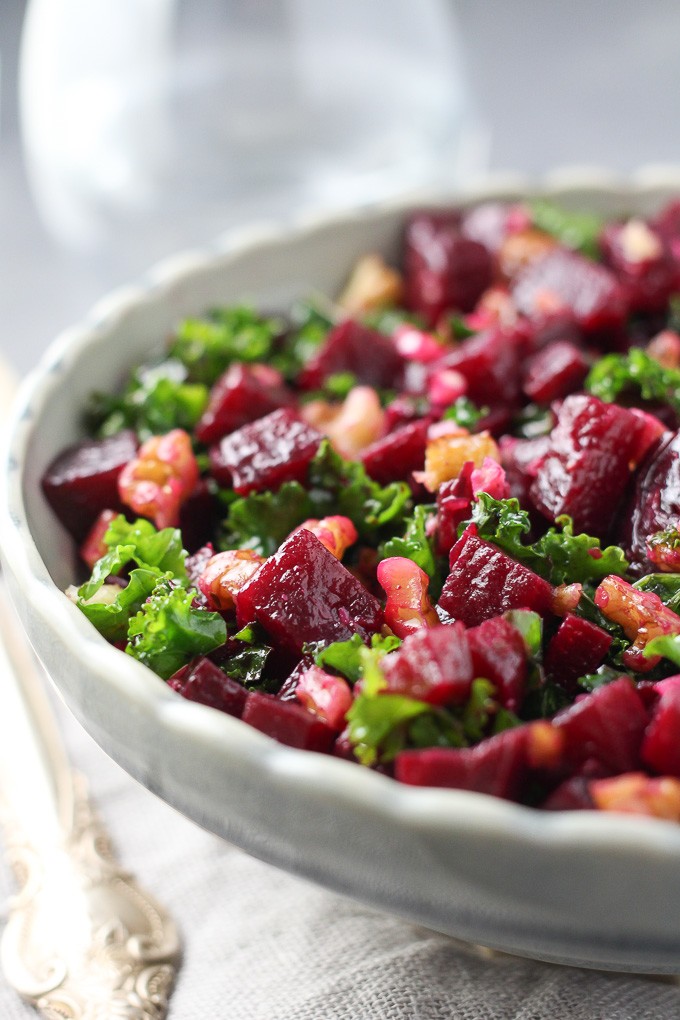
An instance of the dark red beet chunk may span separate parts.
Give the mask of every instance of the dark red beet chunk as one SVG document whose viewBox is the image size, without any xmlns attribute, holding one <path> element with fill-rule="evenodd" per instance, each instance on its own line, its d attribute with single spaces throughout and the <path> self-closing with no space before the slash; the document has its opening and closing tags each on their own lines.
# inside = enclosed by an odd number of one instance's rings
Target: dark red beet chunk
<svg viewBox="0 0 680 1020">
<path fill-rule="evenodd" d="M 633 458 L 644 423 L 629 410 L 588 395 L 573 395 L 566 398 L 560 408 L 557 425 L 551 433 L 549 449 L 538 467 L 530 492 L 535 507 L 551 520 L 562 514 L 569 514 L 573 519 L 575 532 L 587 532 L 599 537 L 605 537 L 611 525 L 614 514 L 629 482 Z"/>
<path fill-rule="evenodd" d="M 388 693 L 404 695 L 436 705 L 453 704 L 463 704 L 468 698 L 473 677 L 473 665 L 463 624 L 458 623 L 453 625 L 421 629 L 406 637 L 399 649 L 386 655 L 380 662 L 386 678 Z"/>
<path fill-rule="evenodd" d="M 659 697 L 643 740 L 641 756 L 644 763 L 659 774 L 680 778 L 680 676 L 672 676 L 654 685 Z"/>
<path fill-rule="evenodd" d="M 512 609 L 527 608 L 544 615 L 550 612 L 552 597 L 551 586 L 527 567 L 519 563 L 496 547 L 478 537 L 474 526 L 469 526 L 450 552 L 450 572 L 442 591 L 439 603 L 450 615 L 472 627 Z"/>
<path fill-rule="evenodd" d="M 461 231 L 467 237 L 481 243 L 491 251 L 498 252 L 505 238 L 510 234 L 528 228 L 531 224 L 530 217 L 526 209 L 522 205 L 496 202 L 485 202 L 465 212 L 461 224 Z"/>
<path fill-rule="evenodd" d="M 553 724 L 563 732 L 566 740 L 566 757 L 575 763 L 583 762 L 588 758 L 595 758 L 615 774 L 634 770 L 640 766 L 640 749 L 643 736 L 648 720 L 648 714 L 631 680 L 624 676 L 584 696 L 556 716 Z"/>
<path fill-rule="evenodd" d="M 620 540 L 630 560 L 642 570 L 655 570 L 647 557 L 646 540 L 655 533 L 675 528 L 680 520 L 680 433 L 668 433 L 662 439 L 641 467 L 636 477 L 635 486 L 627 512 L 623 516 L 624 523 Z"/>
<path fill-rule="evenodd" d="M 184 546 L 189 552 L 193 552 L 210 540 L 213 536 L 216 504 L 216 498 L 212 488 L 205 478 L 199 480 L 193 491 L 186 501 L 180 506 L 179 525 L 182 532 Z"/>
<path fill-rule="evenodd" d="M 275 555 L 269 558 L 236 597 L 238 620 L 243 624 L 257 620 L 265 629 L 275 643 L 300 654 L 305 643 L 344 640 L 356 633 L 366 637 L 379 630 L 382 624 L 382 613 L 379 602 L 364 587 L 322 544 L 311 532 L 302 529 L 286 540 Z"/>
<path fill-rule="evenodd" d="M 411 472 L 423 469 L 427 440 L 428 420 L 422 419 L 402 426 L 369 446 L 361 454 L 361 460 L 369 476 L 374 480 L 383 485 L 406 478 Z"/>
<path fill-rule="evenodd" d="M 207 657 L 200 657 L 181 669 L 168 680 L 168 685 L 185 698 L 214 708 L 240 718 L 243 712 L 247 697 L 247 691 L 235 680 L 229 677 Z"/>
<path fill-rule="evenodd" d="M 291 405 L 293 396 L 274 371 L 264 366 L 256 365 L 232 364 L 212 387 L 209 403 L 195 429 L 196 439 L 208 445 L 216 442 L 225 435 L 248 423 L 256 420 L 283 406 Z"/>
<path fill-rule="evenodd" d="M 468 397 L 478 404 L 514 404 L 520 396 L 525 337 L 521 334 L 510 334 L 497 329 L 490 329 L 469 338 L 460 343 L 453 352 L 434 364 L 433 370 L 437 371 L 443 368 L 451 368 L 461 373 L 468 383 Z"/>
<path fill-rule="evenodd" d="M 513 294 L 518 310 L 530 318 L 543 318 L 548 311 L 565 310 L 573 312 L 582 329 L 588 333 L 608 332 L 620 328 L 623 324 L 628 310 L 624 290 L 610 270 L 576 253 L 558 247 L 530 264 L 522 271 L 513 287 Z"/>
<path fill-rule="evenodd" d="M 445 310 L 472 311 L 480 296 L 492 284 L 494 268 L 492 255 L 484 245 L 463 235 L 459 228 L 459 214 L 420 213 L 415 215 L 407 225 L 405 240 L 405 274 L 406 306 L 424 316 L 429 325 L 434 325 Z"/>
<path fill-rule="evenodd" d="M 258 692 L 249 692 L 242 716 L 243 721 L 285 745 L 296 748 L 321 752 L 330 752 L 337 734 L 325 723 L 298 703 L 280 700 L 276 697 Z"/>
<path fill-rule="evenodd" d="M 590 792 L 590 782 L 595 779 L 607 778 L 611 776 L 611 770 L 602 765 L 597 759 L 592 758 L 586 760 L 579 768 L 577 772 L 557 786 L 540 806 L 545 810 L 585 810 L 594 809 L 595 805 Z"/>
<path fill-rule="evenodd" d="M 470 517 L 473 494 L 471 477 L 475 464 L 471 461 L 466 461 L 457 478 L 439 486 L 436 499 L 437 505 L 436 530 L 437 542 L 437 551 L 443 555 L 449 554 L 453 546 L 458 541 L 458 525 Z"/>
<path fill-rule="evenodd" d="M 660 236 L 651 226 L 648 235 L 651 243 L 643 241 L 646 250 L 641 254 L 633 242 L 633 252 L 630 251 L 630 231 L 637 229 L 634 223 L 621 224 L 611 224 L 605 227 L 600 239 L 604 262 L 612 269 L 625 289 L 629 306 L 632 311 L 647 312 L 664 311 L 670 295 L 677 290 L 680 282 L 679 268 Z M 659 249 L 653 251 L 655 242 Z"/>
<path fill-rule="evenodd" d="M 548 404 L 557 399 L 563 398 L 581 388 L 589 369 L 589 363 L 583 352 L 577 346 L 562 340 L 544 348 L 529 360 L 523 386 L 524 393 L 533 401 L 543 404 Z"/>
<path fill-rule="evenodd" d="M 300 419 L 294 411 L 283 408 L 242 427 L 224 438 L 210 450 L 211 469 L 219 484 L 233 487 L 241 496 L 255 491 L 279 488 L 283 482 L 293 480 L 302 481 L 323 437 L 321 433 Z"/>
<path fill-rule="evenodd" d="M 383 334 L 349 318 L 334 327 L 328 335 L 321 349 L 302 370 L 297 381 L 302 389 L 315 389 L 320 387 L 328 376 L 341 372 L 352 372 L 360 383 L 378 388 L 400 388 L 404 362 L 391 340 Z"/>
<path fill-rule="evenodd" d="M 547 675 L 567 691 L 573 694 L 579 677 L 592 673 L 601 665 L 612 642 L 611 636 L 598 626 L 584 619 L 568 614 L 564 619 L 547 646 L 544 664 Z"/>
<path fill-rule="evenodd" d="M 42 479 L 42 486 L 45 496 L 61 523 L 79 541 L 83 540 L 100 512 L 105 509 L 124 511 L 118 493 L 118 478 L 125 464 L 136 455 L 137 444 L 134 432 L 125 430 L 111 437 L 100 440 L 89 439 L 72 446 L 57 457 L 48 468 Z"/>
<path fill-rule="evenodd" d="M 538 471 L 538 467 L 550 448 L 550 437 L 545 435 L 530 439 L 519 439 L 508 436 L 503 437 L 500 444 L 501 462 L 504 468 L 512 496 L 519 499 L 523 507 L 530 506 L 529 492 Z"/>
<path fill-rule="evenodd" d="M 518 629 L 502 617 L 496 617 L 468 630 L 468 641 L 471 653 L 475 676 L 484 677 L 492 681 L 497 688 L 501 704 L 512 711 L 517 711 L 524 693 L 527 673 L 527 653 L 524 641 Z"/>
</svg>

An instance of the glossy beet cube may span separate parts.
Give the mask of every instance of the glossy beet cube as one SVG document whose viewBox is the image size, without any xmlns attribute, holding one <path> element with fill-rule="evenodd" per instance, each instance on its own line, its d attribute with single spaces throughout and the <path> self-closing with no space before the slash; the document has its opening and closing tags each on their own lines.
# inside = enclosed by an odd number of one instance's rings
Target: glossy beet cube
<svg viewBox="0 0 680 1020">
<path fill-rule="evenodd" d="M 137 444 L 135 434 L 127 430 L 101 440 L 88 439 L 68 448 L 55 459 L 46 470 L 42 480 L 42 487 L 46 498 L 61 523 L 79 541 L 83 540 L 101 511 L 107 509 L 123 512 L 124 508 L 118 495 L 118 478 L 124 466 L 137 454 Z"/>
<path fill-rule="evenodd" d="M 650 768 L 661 775 L 680 777 L 680 676 L 672 676 L 655 684 L 655 691 L 659 696 L 643 740 L 641 752 L 642 761 Z"/>
<path fill-rule="evenodd" d="M 368 475 L 382 485 L 405 478 L 412 472 L 423 469 L 427 442 L 428 422 L 425 418 L 403 425 L 363 450 L 360 457 Z"/>
<path fill-rule="evenodd" d="M 604 630 L 591 622 L 571 614 L 567 614 L 549 643 L 546 651 L 544 663 L 546 674 L 568 692 L 573 693 L 578 679 L 586 674 L 593 673 L 602 663 L 612 642 L 612 637 Z"/>
<path fill-rule="evenodd" d="M 302 389 L 315 389 L 321 387 L 325 379 L 336 373 L 349 372 L 356 376 L 357 382 L 376 388 L 400 388 L 404 361 L 389 337 L 350 318 L 337 325 L 331 330 L 321 348 L 301 371 L 297 381 Z"/>
<path fill-rule="evenodd" d="M 527 674 L 527 652 L 523 637 L 515 627 L 502 617 L 495 617 L 469 629 L 467 633 L 475 676 L 484 677 L 492 681 L 497 688 L 499 700 L 503 706 L 515 712 L 520 706 L 524 693 Z"/>
<path fill-rule="evenodd" d="M 243 721 L 285 745 L 296 748 L 321 752 L 330 752 L 336 737 L 335 731 L 315 715 L 296 702 L 280 700 L 274 696 L 256 692 L 249 692 L 242 715 Z"/>
<path fill-rule="evenodd" d="M 470 748 L 432 748 L 404 751 L 397 755 L 395 763 L 395 778 L 410 785 L 444 787 L 480 792 L 511 800 L 519 797 L 529 775 L 534 771 L 538 772 L 553 765 L 559 753 L 561 742 L 548 723 L 541 722 L 521 726 L 501 732 Z"/>
<path fill-rule="evenodd" d="M 589 370 L 589 362 L 583 352 L 576 346 L 566 341 L 560 341 L 545 347 L 529 360 L 523 384 L 523 391 L 529 399 L 540 404 L 548 404 L 580 389 Z"/>
<path fill-rule="evenodd" d="M 511 496 L 518 498 L 523 507 L 530 507 L 529 492 L 538 471 L 538 467 L 550 448 L 550 439 L 548 435 L 544 435 L 529 439 L 520 439 L 509 436 L 504 436 L 499 444 L 501 456 L 501 463 L 506 473 L 506 478 L 510 488 Z"/>
<path fill-rule="evenodd" d="M 453 369 L 460 373 L 467 382 L 467 396 L 478 404 L 514 404 L 520 396 L 524 357 L 524 335 L 519 333 L 509 333 L 493 328 L 480 333 L 465 340 L 432 367 L 435 372 L 444 368 Z"/>
<path fill-rule="evenodd" d="M 630 310 L 647 313 L 664 311 L 670 295 L 677 290 L 680 283 L 679 268 L 659 233 L 641 220 L 633 220 L 626 223 L 610 224 L 606 226 L 600 238 L 603 259 L 616 275 L 625 291 Z"/>
<path fill-rule="evenodd" d="M 247 690 L 235 680 L 227 676 L 219 667 L 206 657 L 199 657 L 177 672 L 167 681 L 169 686 L 185 698 L 212 707 L 236 717 L 241 717 L 247 698 Z"/>
<path fill-rule="evenodd" d="M 538 510 L 551 520 L 562 514 L 569 514 L 573 519 L 575 532 L 587 532 L 599 537 L 606 537 L 619 501 L 627 488 L 643 422 L 628 409 L 604 402 L 593 396 L 573 395 L 566 398 L 559 411 L 557 424 L 551 433 L 549 449 L 541 461 L 530 489 L 531 499 Z"/>
<path fill-rule="evenodd" d="M 448 555 L 458 539 L 458 526 L 464 521 L 470 518 L 474 493 L 472 489 L 471 478 L 474 467 L 473 461 L 466 461 L 457 478 L 441 484 L 438 490 L 436 500 L 437 505 L 436 530 L 437 551 L 443 555 Z"/>
<path fill-rule="evenodd" d="M 571 311 L 582 329 L 587 333 L 606 333 L 619 328 L 623 325 L 628 310 L 625 293 L 615 276 L 609 269 L 565 248 L 556 247 L 551 252 L 531 263 L 522 271 L 513 286 L 513 296 L 519 311 L 532 319 L 543 319 L 547 313 L 559 310 Z"/>
<path fill-rule="evenodd" d="M 311 532 L 304 529 L 295 533 L 285 541 L 276 554 L 267 560 L 249 582 L 241 588 L 236 597 L 238 619 L 243 625 L 257 620 L 266 630 L 274 643 L 300 655 L 306 643 L 349 639 L 355 632 L 365 637 L 379 630 L 382 624 L 382 614 L 379 602 L 364 587 Z"/>
<path fill-rule="evenodd" d="M 298 417 L 292 409 L 283 408 L 242 427 L 224 438 L 209 450 L 213 475 L 220 485 L 231 486 L 241 495 L 256 491 L 279 488 L 284 481 L 304 481 L 309 466 L 324 436 Z"/>
<path fill-rule="evenodd" d="M 459 228 L 459 214 L 419 213 L 412 217 L 407 226 L 405 236 L 405 286 L 407 307 L 421 314 L 429 325 L 434 325 L 446 310 L 472 311 L 481 295 L 493 281 L 494 265 L 491 253 L 484 245 L 462 234 Z"/>
<path fill-rule="evenodd" d="M 462 214 L 461 231 L 466 237 L 479 242 L 493 252 L 498 252 L 503 242 L 510 234 L 527 229 L 532 224 L 528 209 L 522 205 L 497 202 L 483 202 Z"/>
<path fill-rule="evenodd" d="M 632 682 L 628 677 L 623 676 L 584 696 L 555 717 L 553 725 L 564 733 L 567 759 L 577 764 L 589 758 L 595 758 L 614 773 L 633 771 L 640 766 L 640 750 L 643 737 L 648 721 L 648 713 Z"/>
<path fill-rule="evenodd" d="M 278 408 L 292 404 L 294 398 L 277 372 L 263 365 L 232 364 L 212 387 L 209 402 L 195 429 L 195 436 L 199 441 L 208 445 L 216 442 L 227 434 L 270 413 Z"/>
<path fill-rule="evenodd" d="M 423 628 L 406 637 L 399 649 L 386 655 L 381 661 L 389 693 L 402 695 L 437 705 L 457 705 L 465 703 L 469 695 L 473 674 L 473 664 L 463 624 Z"/>
<path fill-rule="evenodd" d="M 680 433 L 666 433 L 653 449 L 641 466 L 636 476 L 635 485 L 627 511 L 624 515 L 620 538 L 628 557 L 641 570 L 653 570 L 652 564 L 648 560 L 646 544 L 648 538 L 657 532 L 676 528 L 680 517 Z"/>
<path fill-rule="evenodd" d="M 551 611 L 552 589 L 546 581 L 493 545 L 479 538 L 474 526 L 469 526 L 450 552 L 450 572 L 444 585 L 439 602 L 440 606 L 453 617 L 472 627 L 512 609 L 527 608 L 544 615 Z"/>
</svg>

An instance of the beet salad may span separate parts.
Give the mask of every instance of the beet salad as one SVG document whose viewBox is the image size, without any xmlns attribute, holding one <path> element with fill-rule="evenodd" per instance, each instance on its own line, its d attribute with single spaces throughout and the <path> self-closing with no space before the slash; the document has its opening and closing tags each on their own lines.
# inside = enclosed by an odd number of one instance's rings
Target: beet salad
<svg viewBox="0 0 680 1020">
<path fill-rule="evenodd" d="M 161 354 L 138 367 L 112 393 L 95 393 L 84 413 L 88 438 L 60 454 L 44 474 L 44 495 L 77 544 L 82 567 L 67 594 L 107 640 L 151 669 L 179 695 L 230 714 L 289 746 L 340 756 L 409 784 L 478 791 L 540 808 L 624 811 L 680 821 L 680 200 L 649 218 L 602 219 L 541 200 L 417 212 L 406 219 L 399 258 L 361 254 L 341 295 L 310 295 L 288 310 L 221 307 L 180 323 Z"/>
</svg>

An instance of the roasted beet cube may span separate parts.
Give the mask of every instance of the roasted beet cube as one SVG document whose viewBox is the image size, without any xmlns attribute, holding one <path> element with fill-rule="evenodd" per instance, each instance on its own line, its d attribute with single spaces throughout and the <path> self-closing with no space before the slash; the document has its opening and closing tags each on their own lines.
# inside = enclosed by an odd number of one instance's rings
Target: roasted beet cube
<svg viewBox="0 0 680 1020">
<path fill-rule="evenodd" d="M 595 624 L 571 614 L 567 614 L 549 643 L 546 652 L 544 664 L 547 675 L 571 694 L 575 691 L 577 681 L 580 677 L 593 672 L 601 665 L 612 642 L 611 636 Z"/>
<path fill-rule="evenodd" d="M 548 435 L 544 435 L 529 439 L 519 439 L 509 436 L 504 436 L 500 443 L 501 463 L 506 473 L 506 477 L 512 496 L 519 499 L 523 507 L 530 506 L 529 492 L 538 471 L 538 467 L 550 448 L 550 439 Z"/>
<path fill-rule="evenodd" d="M 408 222 L 405 237 L 405 283 L 407 307 L 421 314 L 429 325 L 434 325 L 445 310 L 472 311 L 481 295 L 493 281 L 494 263 L 490 251 L 482 244 L 462 234 L 458 226 L 459 214 L 419 213 Z"/>
<path fill-rule="evenodd" d="M 642 220 L 634 219 L 625 223 L 611 224 L 605 227 L 600 239 L 604 262 L 611 268 L 624 288 L 630 310 L 640 312 L 664 311 L 670 295 L 677 290 L 680 282 L 679 268 L 659 233 Z"/>
<path fill-rule="evenodd" d="M 532 400 L 542 404 L 548 404 L 580 389 L 589 369 L 589 362 L 581 350 L 569 342 L 561 341 L 546 346 L 529 360 L 523 385 L 524 393 Z"/>
<path fill-rule="evenodd" d="M 191 553 L 197 550 L 212 539 L 213 535 L 216 505 L 216 497 L 212 487 L 206 479 L 199 479 L 193 491 L 180 507 L 179 522 L 185 548 Z"/>
<path fill-rule="evenodd" d="M 524 336 L 519 333 L 511 333 L 492 328 L 465 340 L 432 367 L 434 372 L 444 368 L 455 369 L 467 380 L 467 395 L 477 404 L 515 404 L 520 394 L 524 355 Z"/>
<path fill-rule="evenodd" d="M 411 472 L 423 469 L 427 441 L 428 421 L 421 419 L 402 426 L 365 448 L 361 454 L 361 460 L 369 476 L 382 485 L 408 477 Z"/>
<path fill-rule="evenodd" d="M 300 655 L 305 643 L 344 640 L 359 632 L 364 638 L 379 630 L 382 624 L 382 614 L 378 600 L 340 563 L 310 531 L 302 528 L 286 540 L 275 555 L 269 558 L 236 596 L 238 618 L 244 624 L 257 620 L 267 631 L 274 643 Z"/>
<path fill-rule="evenodd" d="M 624 291 L 614 275 L 609 269 L 563 247 L 556 247 L 551 252 L 531 263 L 522 271 L 513 286 L 513 294 L 518 310 L 532 319 L 542 319 L 549 312 L 560 310 L 571 311 L 582 329 L 588 333 L 605 333 L 622 327 L 627 313 L 627 305 Z"/>
<path fill-rule="evenodd" d="M 680 517 L 680 433 L 666 433 L 642 464 L 636 476 L 635 485 L 627 512 L 623 516 L 623 524 L 620 540 L 629 558 L 641 570 L 653 570 L 652 565 L 648 559 L 646 543 L 648 538 L 657 532 L 676 528 Z"/>
<path fill-rule="evenodd" d="M 521 205 L 497 202 L 484 202 L 464 212 L 461 224 L 461 231 L 465 236 L 482 244 L 492 252 L 498 251 L 506 237 L 513 233 L 527 229 L 532 222 L 527 208 Z"/>
<path fill-rule="evenodd" d="M 247 690 L 235 680 L 229 677 L 215 664 L 208 658 L 201 656 L 177 672 L 167 681 L 169 686 L 187 699 L 212 707 L 236 717 L 241 717 L 247 698 Z"/>
<path fill-rule="evenodd" d="M 42 486 L 45 496 L 61 523 L 79 541 L 83 540 L 102 510 L 109 509 L 124 512 L 118 493 L 118 478 L 124 466 L 137 454 L 137 444 L 135 434 L 127 430 L 102 440 L 88 439 L 68 448 L 51 463 L 42 478 Z"/>
<path fill-rule="evenodd" d="M 499 699 L 502 705 L 512 711 L 516 711 L 521 703 L 525 688 L 527 673 L 527 652 L 523 637 L 515 627 L 502 617 L 496 617 L 485 621 L 467 632 L 475 676 L 484 677 L 492 681 L 497 689 Z"/>
<path fill-rule="evenodd" d="M 493 545 L 479 538 L 473 525 L 468 527 L 451 551 L 450 560 L 450 572 L 442 590 L 439 603 L 451 616 L 472 627 L 512 609 L 527 608 L 544 615 L 551 611 L 552 589 L 546 581 Z"/>
<path fill-rule="evenodd" d="M 297 381 L 302 389 L 315 389 L 321 387 L 325 379 L 336 373 L 349 372 L 356 376 L 358 382 L 376 388 L 400 388 L 404 362 L 395 345 L 386 335 L 348 318 L 331 329 L 322 347 L 301 371 Z"/>
<path fill-rule="evenodd" d="M 217 481 L 224 486 L 231 485 L 241 496 L 251 492 L 279 488 L 283 482 L 292 480 L 303 481 L 309 466 L 324 436 L 298 417 L 292 409 L 282 408 L 245 426 L 225 437 L 210 449 L 211 468 Z"/>
<path fill-rule="evenodd" d="M 594 757 L 614 773 L 633 771 L 640 766 L 640 747 L 648 720 L 648 713 L 631 680 L 626 675 L 582 697 L 555 717 L 553 725 L 564 733 L 566 758 L 577 764 Z"/>
<path fill-rule="evenodd" d="M 507 799 L 518 799 L 529 775 L 533 772 L 539 774 L 545 769 L 553 768 L 557 764 L 561 748 L 561 737 L 548 723 L 538 722 L 503 731 L 475 746 L 467 748 L 432 748 L 404 751 L 397 755 L 395 763 L 395 778 L 404 783 L 421 786 L 447 787 L 490 794 Z"/>
<path fill-rule="evenodd" d="M 335 731 L 315 715 L 296 702 L 281 700 L 273 696 L 257 692 L 249 692 L 242 716 L 243 721 L 280 742 L 291 747 L 321 752 L 330 752 L 336 737 Z"/>
<path fill-rule="evenodd" d="M 474 467 L 473 461 L 466 461 L 457 478 L 441 484 L 438 490 L 436 499 L 437 505 L 436 527 L 437 551 L 443 555 L 448 555 L 458 539 L 458 526 L 464 521 L 470 517 L 473 497 L 471 478 Z"/>
<path fill-rule="evenodd" d="M 649 767 L 661 775 L 680 777 L 680 676 L 672 676 L 655 684 L 655 691 L 659 696 L 643 740 L 641 752 L 642 761 Z"/>
<path fill-rule="evenodd" d="M 263 365 L 232 364 L 212 387 L 208 405 L 195 429 L 196 438 L 201 442 L 207 444 L 215 443 L 225 435 L 282 407 L 292 404 L 293 397 L 277 371 Z"/>
<path fill-rule="evenodd" d="M 399 649 L 386 655 L 380 662 L 387 681 L 388 693 L 402 695 L 437 705 L 452 704 L 464 704 L 468 697 L 473 676 L 473 665 L 463 624 L 457 624 L 420 629 L 406 637 Z"/>
<path fill-rule="evenodd" d="M 549 449 L 538 467 L 535 479 L 529 491 L 535 507 L 551 520 L 562 514 L 569 514 L 573 519 L 575 532 L 587 532 L 599 537 L 606 537 L 618 504 L 628 484 L 643 423 L 628 409 L 604 402 L 593 396 L 573 395 L 566 398 L 559 411 L 557 424 L 551 433 Z"/>
</svg>

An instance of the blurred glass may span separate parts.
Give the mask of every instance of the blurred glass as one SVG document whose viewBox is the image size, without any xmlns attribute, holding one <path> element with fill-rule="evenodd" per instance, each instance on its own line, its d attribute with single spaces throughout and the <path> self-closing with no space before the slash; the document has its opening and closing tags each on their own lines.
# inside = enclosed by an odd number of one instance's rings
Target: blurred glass
<svg viewBox="0 0 680 1020">
<path fill-rule="evenodd" d="M 217 0 L 30 0 L 24 29 L 20 74 L 21 124 L 29 178 L 43 221 L 60 241 L 83 250 L 113 241 L 153 236 L 156 248 L 205 239 L 238 222 L 288 214 L 301 207 L 345 208 L 432 184 L 455 183 L 484 166 L 484 139 L 472 116 L 456 22 L 448 0 Z"/>
</svg>

